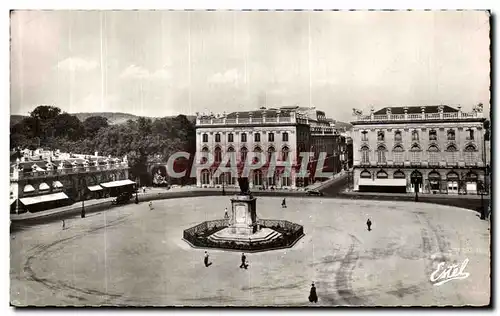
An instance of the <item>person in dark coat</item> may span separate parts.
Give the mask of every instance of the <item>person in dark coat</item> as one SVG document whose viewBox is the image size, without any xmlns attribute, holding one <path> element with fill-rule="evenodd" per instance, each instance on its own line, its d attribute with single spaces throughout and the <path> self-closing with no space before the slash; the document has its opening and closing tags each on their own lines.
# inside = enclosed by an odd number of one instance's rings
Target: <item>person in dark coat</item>
<svg viewBox="0 0 500 316">
<path fill-rule="evenodd" d="M 368 231 L 371 231 L 371 227 L 372 223 L 369 218 L 366 223 L 368 228 Z"/>
<path fill-rule="evenodd" d="M 206 267 L 209 267 L 212 263 L 209 262 L 209 255 L 207 251 L 205 251 L 204 263 Z"/>
<path fill-rule="evenodd" d="M 285 197 L 282 201 L 282 208 L 286 208 L 287 207 L 286 204 L 286 200 Z"/>
<path fill-rule="evenodd" d="M 316 303 L 318 302 L 318 298 L 316 293 L 316 289 L 314 284 L 313 282 L 310 290 L 309 301 L 312 303 Z"/>
<path fill-rule="evenodd" d="M 244 253 L 242 253 L 241 262 L 240 268 L 242 268 L 247 269 L 248 265 L 246 263 L 246 257 Z"/>
</svg>

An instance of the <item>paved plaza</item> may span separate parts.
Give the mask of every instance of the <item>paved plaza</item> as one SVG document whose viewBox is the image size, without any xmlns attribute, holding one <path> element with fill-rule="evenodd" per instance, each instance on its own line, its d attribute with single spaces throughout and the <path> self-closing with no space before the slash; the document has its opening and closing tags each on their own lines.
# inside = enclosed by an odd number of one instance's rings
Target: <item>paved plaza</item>
<svg viewBox="0 0 500 316">
<path fill-rule="evenodd" d="M 65 220 L 67 229 L 62 230 L 62 222 L 43 224 L 11 234 L 11 303 L 15 305 L 145 305 L 170 306 L 174 305 L 247 306 L 328 306 L 345 305 L 368 306 L 487 305 L 490 299 L 490 239 L 488 222 L 480 220 L 474 212 L 458 208 L 424 203 L 310 198 L 287 198 L 288 209 L 280 208 L 282 198 L 258 197 L 256 214 L 263 219 L 284 219 L 303 225 L 305 235 L 293 248 L 281 250 L 247 254 L 249 265 L 247 270 L 239 268 L 241 253 L 208 249 L 212 265 L 206 269 L 203 262 L 205 249 L 194 249 L 182 240 L 183 230 L 206 220 L 223 218 L 225 207 L 230 208 L 229 196 L 172 199 L 153 201 L 154 210 L 150 210 L 147 203 L 131 204 L 104 212 L 90 214 L 84 219 L 76 217 Z M 431 284 L 430 277 L 440 262 L 461 264 L 466 258 L 469 262 L 464 270 L 470 277 L 450 281 L 438 286 Z M 308 303 L 309 288 L 314 280 L 319 298 L 318 304 Z M 368 231 L 365 224 L 368 217 L 373 222 L 372 231 Z"/>
</svg>

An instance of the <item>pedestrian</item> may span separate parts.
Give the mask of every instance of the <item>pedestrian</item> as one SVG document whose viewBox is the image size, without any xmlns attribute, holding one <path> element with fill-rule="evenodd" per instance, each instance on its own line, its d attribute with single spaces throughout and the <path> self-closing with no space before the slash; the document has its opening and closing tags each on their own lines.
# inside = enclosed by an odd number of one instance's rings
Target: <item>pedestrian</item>
<svg viewBox="0 0 500 316">
<path fill-rule="evenodd" d="M 66 228 L 65 221 L 63 218 L 62 223 L 62 229 L 65 230 Z"/>
<path fill-rule="evenodd" d="M 143 191 L 144 195 L 146 192 L 146 188 L 147 187 L 143 186 Z"/>
<path fill-rule="evenodd" d="M 313 282 L 311 287 L 309 296 L 309 300 L 312 304 L 312 302 L 317 303 L 318 299 L 316 292 L 316 288 L 315 287 L 314 282 Z"/>
<path fill-rule="evenodd" d="M 153 210 L 152 200 L 151 202 L 150 200 L 149 205 L 150 210 Z"/>
<path fill-rule="evenodd" d="M 366 222 L 368 229 L 368 231 L 371 231 L 371 227 L 372 223 L 370 219 L 368 218 L 367 222 Z"/>
<path fill-rule="evenodd" d="M 228 213 L 227 206 L 225 209 L 224 218 L 227 219 L 229 218 Z"/>
<path fill-rule="evenodd" d="M 213 263 L 209 262 L 209 255 L 207 251 L 205 251 L 205 255 L 204 260 L 205 267 L 208 267 Z"/>
<path fill-rule="evenodd" d="M 244 253 L 242 253 L 241 259 L 241 263 L 240 268 L 242 268 L 247 269 L 248 265 L 246 263 L 246 257 Z"/>
<path fill-rule="evenodd" d="M 282 201 L 282 208 L 286 208 L 287 207 L 286 204 L 286 200 L 285 197 Z"/>
</svg>

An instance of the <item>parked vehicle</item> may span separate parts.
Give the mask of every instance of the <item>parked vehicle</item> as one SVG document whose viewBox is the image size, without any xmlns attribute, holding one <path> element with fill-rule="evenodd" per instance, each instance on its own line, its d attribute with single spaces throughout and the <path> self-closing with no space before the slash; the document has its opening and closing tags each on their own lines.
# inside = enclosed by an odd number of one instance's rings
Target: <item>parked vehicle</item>
<svg viewBox="0 0 500 316">
<path fill-rule="evenodd" d="M 132 192 L 123 192 L 117 196 L 115 200 L 113 200 L 112 204 L 118 205 L 120 204 L 124 204 L 128 203 L 133 196 Z"/>
<path fill-rule="evenodd" d="M 315 189 L 311 189 L 313 190 L 308 190 L 306 193 L 306 195 L 311 196 L 323 196 L 323 192 L 320 191 Z"/>
</svg>

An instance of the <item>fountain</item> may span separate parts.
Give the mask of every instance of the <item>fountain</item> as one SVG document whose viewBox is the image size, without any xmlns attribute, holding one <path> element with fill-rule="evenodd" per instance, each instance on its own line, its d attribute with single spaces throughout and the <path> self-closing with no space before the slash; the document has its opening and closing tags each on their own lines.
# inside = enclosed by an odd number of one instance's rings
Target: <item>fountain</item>
<svg viewBox="0 0 500 316">
<path fill-rule="evenodd" d="M 184 231 L 184 240 L 194 247 L 213 248 L 218 248 L 232 250 L 243 250 L 249 252 L 292 247 L 303 235 L 303 226 L 284 220 L 266 220 L 257 218 L 257 199 L 249 192 L 248 178 L 239 178 L 240 193 L 231 199 L 231 214 L 229 219 L 221 220 L 207 221 Z"/>
</svg>

